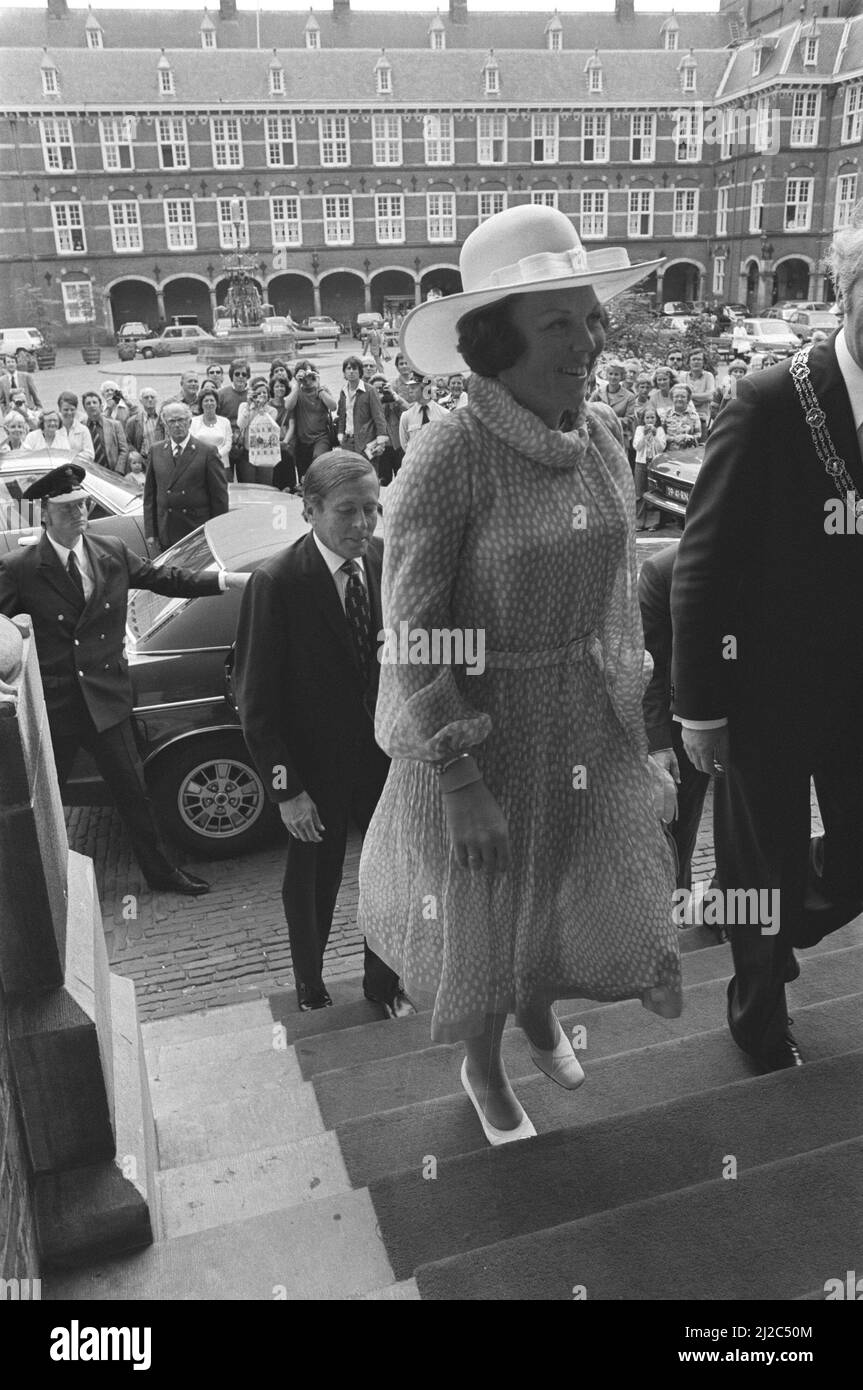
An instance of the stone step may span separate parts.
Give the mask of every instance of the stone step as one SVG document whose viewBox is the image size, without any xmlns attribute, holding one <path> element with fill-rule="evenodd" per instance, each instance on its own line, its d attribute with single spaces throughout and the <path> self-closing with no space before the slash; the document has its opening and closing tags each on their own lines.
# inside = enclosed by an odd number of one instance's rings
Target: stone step
<svg viewBox="0 0 863 1390">
<path fill-rule="evenodd" d="M 283 1096 L 268 1089 L 208 1104 L 204 1104 L 190 1096 L 188 1109 L 178 1109 L 159 1116 L 156 1121 L 159 1161 L 162 1170 L 248 1152 L 259 1147 L 276 1146 L 323 1133 L 326 1129 L 311 1085 L 305 1082 L 301 1087 Z"/>
<path fill-rule="evenodd" d="M 280 1094 L 285 1101 L 309 1085 L 303 1080 L 296 1057 L 291 1049 L 276 1051 L 272 1049 L 221 1061 L 200 1057 L 187 1068 L 176 1066 L 164 1076 L 156 1066 L 149 1069 L 154 1113 L 157 1118 L 174 1111 L 194 1111 L 197 1107 L 234 1098 L 241 1099 L 259 1091 L 268 1090 Z"/>
</svg>

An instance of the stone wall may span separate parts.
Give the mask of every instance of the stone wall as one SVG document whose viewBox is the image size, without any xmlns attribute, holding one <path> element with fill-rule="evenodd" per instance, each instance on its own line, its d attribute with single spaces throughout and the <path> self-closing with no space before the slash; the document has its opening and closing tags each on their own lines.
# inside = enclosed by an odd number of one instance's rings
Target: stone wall
<svg viewBox="0 0 863 1390">
<path fill-rule="evenodd" d="M 0 988 L 0 1280 L 29 1279 L 39 1276 L 40 1271 L 36 1240 L 33 1194 L 11 1068 L 7 1008 L 3 993 Z"/>
</svg>

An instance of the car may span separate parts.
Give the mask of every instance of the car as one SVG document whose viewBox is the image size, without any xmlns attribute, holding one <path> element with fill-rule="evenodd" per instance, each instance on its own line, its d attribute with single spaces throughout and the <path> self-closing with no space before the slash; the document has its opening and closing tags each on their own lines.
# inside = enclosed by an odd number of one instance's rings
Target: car
<svg viewBox="0 0 863 1390">
<path fill-rule="evenodd" d="M 209 333 L 198 325 L 189 324 L 187 325 L 172 325 L 165 328 L 160 336 L 146 341 L 140 349 L 141 357 L 146 358 L 184 353 L 195 353 L 199 345 L 216 341 L 213 335 Z"/>
<path fill-rule="evenodd" d="M 792 318 L 788 320 L 788 326 L 798 337 L 802 341 L 809 341 L 816 329 L 828 335 L 836 331 L 840 325 L 840 321 L 835 314 L 825 311 L 800 311 Z"/>
<path fill-rule="evenodd" d="M 214 859 L 246 853 L 265 843 L 280 830 L 281 821 L 266 792 L 246 746 L 232 693 L 230 663 L 243 591 L 231 589 L 216 597 L 177 599 L 139 590 L 129 596 L 126 648 L 133 693 L 135 730 L 149 792 L 161 827 L 197 859 Z M 221 565 L 233 571 L 249 571 L 308 531 L 300 498 L 277 493 L 267 505 L 251 505 L 210 520 L 160 556 L 155 565 L 179 565 L 199 573 Z M 80 753 L 66 788 L 66 799 L 79 804 L 105 802 L 107 794 L 88 755 Z M 274 522 L 274 505 L 280 510 Z"/>
<path fill-rule="evenodd" d="M 338 349 L 341 333 L 341 326 L 329 316 L 310 316 L 299 326 L 301 330 L 313 334 L 316 340 L 332 342 L 333 347 Z"/>
<path fill-rule="evenodd" d="M 747 360 L 754 352 L 771 353 L 779 357 L 789 356 L 799 348 L 800 342 L 798 337 L 783 320 L 759 318 L 747 318 L 737 322 L 732 333 L 732 353 Z"/>
<path fill-rule="evenodd" d="M 132 321 L 123 324 L 116 335 L 117 343 L 128 342 L 138 342 L 155 337 L 154 331 L 147 325 L 141 322 Z"/>
<path fill-rule="evenodd" d="M 682 521 L 685 516 L 689 498 L 704 457 L 704 447 L 699 445 L 692 449 L 678 451 L 671 449 L 659 455 L 648 465 L 647 486 L 644 495 L 644 502 L 669 516 Z"/>
<path fill-rule="evenodd" d="M 41 349 L 44 345 L 44 338 L 38 329 L 31 327 L 8 327 L 0 332 L 0 355 L 13 355 L 21 348 L 33 353 Z"/>
<path fill-rule="evenodd" d="M 826 311 L 830 308 L 827 303 L 818 301 L 787 300 L 780 303 L 775 306 L 778 313 L 785 321 L 789 321 L 797 312 Z"/>
<path fill-rule="evenodd" d="M 41 511 L 38 505 L 25 501 L 21 495 L 29 485 L 50 470 L 66 462 L 77 462 L 86 468 L 83 487 L 91 499 L 88 530 L 94 533 L 119 536 L 140 558 L 152 558 L 146 539 L 143 515 L 143 484 L 138 474 L 122 476 L 96 464 L 86 456 L 77 456 L 63 449 L 19 450 L 0 456 L 0 555 L 23 545 L 38 542 L 41 529 Z M 229 484 L 229 507 L 234 509 L 247 505 L 271 504 L 281 496 L 266 484 Z"/>
</svg>

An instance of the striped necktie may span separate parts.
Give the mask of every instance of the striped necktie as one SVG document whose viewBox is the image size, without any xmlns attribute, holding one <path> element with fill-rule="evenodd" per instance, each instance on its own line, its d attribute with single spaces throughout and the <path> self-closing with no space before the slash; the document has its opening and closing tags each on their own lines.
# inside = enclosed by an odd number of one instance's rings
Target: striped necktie
<svg viewBox="0 0 863 1390">
<path fill-rule="evenodd" d="M 348 577 L 345 598 L 345 611 L 350 626 L 353 643 L 364 682 L 368 683 L 371 675 L 374 656 L 370 607 L 365 585 L 361 579 L 359 567 L 355 560 L 347 560 L 340 568 Z"/>
<path fill-rule="evenodd" d="M 104 468 L 108 468 L 108 461 L 104 441 L 103 428 L 100 421 L 92 420 L 89 423 L 89 429 L 93 443 L 94 453 L 94 462 Z"/>
</svg>

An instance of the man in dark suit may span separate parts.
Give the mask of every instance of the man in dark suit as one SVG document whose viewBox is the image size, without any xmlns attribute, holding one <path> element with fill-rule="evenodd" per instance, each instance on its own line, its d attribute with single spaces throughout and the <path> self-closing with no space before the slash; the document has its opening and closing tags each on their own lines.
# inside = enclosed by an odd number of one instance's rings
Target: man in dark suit
<svg viewBox="0 0 863 1390">
<path fill-rule="evenodd" d="M 678 865 L 677 888 L 690 890 L 692 885 L 692 861 L 707 788 L 710 780 L 709 776 L 693 767 L 683 747 L 681 725 L 672 719 L 671 704 L 672 626 L 670 604 L 672 577 L 678 547 L 675 542 L 643 560 L 639 575 L 638 592 L 646 648 L 654 662 L 653 676 L 642 698 L 649 752 L 660 765 L 673 776 L 678 785 L 677 816 L 669 828 L 677 850 Z"/>
<path fill-rule="evenodd" d="M 86 426 L 93 444 L 94 462 L 123 476 L 129 471 L 129 446 L 124 426 L 120 421 L 103 415 L 103 401 L 98 391 L 88 391 L 83 393 L 82 404 L 86 414 Z"/>
<path fill-rule="evenodd" d="M 389 761 L 374 740 L 374 707 L 378 683 L 377 636 L 382 626 L 380 595 L 381 549 L 372 539 L 378 517 L 379 484 L 373 466 L 360 456 L 339 449 L 322 455 L 311 464 L 304 478 L 304 501 L 312 531 L 256 569 L 241 607 L 236 646 L 236 688 L 245 739 L 271 800 L 276 803 L 290 837 L 283 887 L 283 898 L 301 1012 L 332 1003 L 322 981 L 323 961 L 342 873 L 349 816 L 365 832 L 386 780 Z M 364 992 L 393 1019 L 415 1011 L 393 971 L 366 947 Z"/>
<path fill-rule="evenodd" d="M 27 407 L 32 410 L 40 410 L 42 406 L 32 373 L 20 369 L 16 356 L 10 355 L 6 359 L 6 370 L 0 377 L 0 406 L 4 414 L 11 408 L 12 397 L 16 390 L 21 390 L 25 393 Z"/>
<path fill-rule="evenodd" d="M 810 777 L 814 778 L 824 828 L 821 895 L 851 919 L 863 896 L 863 515 L 857 515 L 863 493 L 863 202 L 850 227 L 835 236 L 831 268 L 846 310 L 845 326 L 829 341 L 799 351 L 791 361 L 745 378 L 717 419 L 692 496 L 673 579 L 675 713 L 683 722 L 683 746 L 700 771 L 716 774 L 714 816 L 718 882 L 721 889 L 779 890 L 780 924 L 729 926 L 736 974 L 729 987 L 728 1019 L 734 1040 L 766 1070 L 799 1065 L 801 1055 L 789 1028 L 784 985 L 794 975 L 793 944 L 811 944 Z"/>
<path fill-rule="evenodd" d="M 229 508 L 228 491 L 224 468 L 216 450 L 194 439 L 191 434 L 191 411 L 184 403 L 172 403 L 163 407 L 162 418 L 168 436 L 165 442 L 153 442 L 144 485 L 144 518 L 148 544 L 157 541 L 164 550 L 214 516 L 227 512 Z"/>
<path fill-rule="evenodd" d="M 89 497 L 80 487 L 86 469 L 67 463 L 43 476 L 24 493 L 25 498 L 42 501 L 44 533 L 37 544 L 0 559 L 0 611 L 7 616 L 31 615 L 59 781 L 62 790 L 80 746 L 88 750 L 113 795 L 147 882 L 153 887 L 193 895 L 209 891 L 206 882 L 171 865 L 163 852 L 146 790 L 132 727 L 132 692 L 124 646 L 129 588 L 144 588 L 160 594 L 182 596 L 212 595 L 245 584 L 249 575 L 226 572 L 198 575 L 180 568 L 156 569 L 133 554 L 120 539 L 106 536 L 86 537 Z"/>
</svg>

